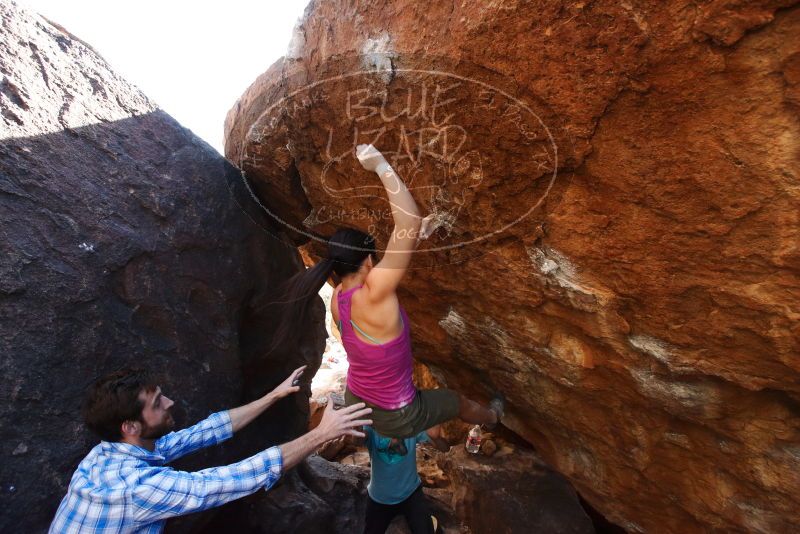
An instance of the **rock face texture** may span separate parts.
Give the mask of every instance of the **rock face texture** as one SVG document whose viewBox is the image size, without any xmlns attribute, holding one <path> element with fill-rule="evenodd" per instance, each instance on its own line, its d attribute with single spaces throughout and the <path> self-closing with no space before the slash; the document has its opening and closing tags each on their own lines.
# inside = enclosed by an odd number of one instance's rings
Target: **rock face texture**
<svg viewBox="0 0 800 534">
<path fill-rule="evenodd" d="M 800 196 L 800 8 L 795 1 L 544 1 L 449 2 L 312 0 L 285 57 L 254 82 L 227 116 L 225 155 L 242 169 L 276 221 L 292 228 L 293 237 L 312 261 L 322 250 L 316 238 L 344 225 L 372 230 L 384 244 L 392 221 L 378 180 L 361 169 L 352 154 L 355 143 L 371 142 L 383 150 L 409 184 L 423 211 L 436 213 L 439 229 L 423 246 L 403 284 L 400 298 L 411 316 L 416 356 L 448 385 L 485 400 L 493 388 L 502 388 L 511 402 L 506 424 L 537 447 L 550 464 L 566 475 L 591 505 L 628 531 L 677 532 L 708 529 L 789 532 L 800 519 Z"/>
<path fill-rule="evenodd" d="M 311 456 L 283 479 L 280 484 L 272 489 L 266 499 L 257 493 L 240 500 L 225 513 L 219 514 L 202 532 L 210 534 L 223 531 L 234 532 L 289 534 L 299 532 L 314 534 L 332 533 L 339 534 L 363 532 L 366 501 L 366 489 L 369 478 L 369 468 L 348 466 L 330 462 L 318 456 Z"/>
<path fill-rule="evenodd" d="M 367 501 L 367 488 L 370 474 L 368 453 L 363 451 L 366 461 L 364 465 L 348 465 L 328 461 L 316 455 L 311 456 L 283 478 L 281 482 L 269 492 L 268 498 L 255 494 L 238 501 L 224 513 L 217 514 L 200 532 L 210 534 L 221 532 L 243 532 L 255 534 L 292 534 L 296 533 L 321 534 L 350 534 L 364 531 L 365 513 Z M 440 521 L 444 534 L 459 534 L 464 531 L 458 521 L 447 508 L 450 503 L 444 504 L 426 488 L 427 496 L 431 511 Z M 387 529 L 386 534 L 411 534 L 403 516 L 398 516 Z"/>
<path fill-rule="evenodd" d="M 229 408 L 276 384 L 306 358 L 315 370 L 324 342 L 324 330 L 312 330 L 303 347 L 283 348 L 264 358 L 271 330 L 270 306 L 276 286 L 303 267 L 298 252 L 278 239 L 243 187 L 238 170 L 159 109 L 137 89 L 118 77 L 92 49 L 65 31 L 7 1 L 0 1 L 0 336 L 0 428 L 2 432 L 0 479 L 0 531 L 38 532 L 47 528 L 78 462 L 98 440 L 82 427 L 80 408 L 85 389 L 96 377 L 126 366 L 145 366 L 161 375 L 163 388 L 174 401 L 177 424 L 190 424 L 217 410 Z M 300 395 L 273 409 L 243 434 L 218 449 L 191 457 L 180 466 L 194 468 L 231 461 L 240 454 L 293 436 L 306 429 L 307 397 Z"/>
<path fill-rule="evenodd" d="M 456 514 L 464 520 L 474 534 L 524 534 L 532 532 L 592 534 L 595 530 L 589 517 L 582 509 L 575 491 L 564 477 L 555 472 L 529 451 L 504 451 L 490 458 L 468 454 L 463 446 L 458 446 L 446 455 L 440 455 L 442 469 L 449 475 L 453 494 L 452 501 Z"/>
</svg>

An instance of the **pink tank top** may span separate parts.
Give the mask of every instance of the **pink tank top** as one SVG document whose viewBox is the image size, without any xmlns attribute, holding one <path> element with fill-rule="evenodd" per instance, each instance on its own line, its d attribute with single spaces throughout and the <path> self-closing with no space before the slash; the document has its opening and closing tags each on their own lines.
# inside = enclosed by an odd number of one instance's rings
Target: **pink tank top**
<svg viewBox="0 0 800 534">
<path fill-rule="evenodd" d="M 393 410 L 401 408 L 411 403 L 416 395 L 416 389 L 413 382 L 412 370 L 413 366 L 409 321 L 404 309 L 399 307 L 403 323 L 403 330 L 397 338 L 379 345 L 368 343 L 357 337 L 351 322 L 351 299 L 354 292 L 362 286 L 358 286 L 339 293 L 337 300 L 339 313 L 342 342 L 347 353 L 349 366 L 347 377 L 347 387 L 357 397 L 386 410 Z"/>
</svg>

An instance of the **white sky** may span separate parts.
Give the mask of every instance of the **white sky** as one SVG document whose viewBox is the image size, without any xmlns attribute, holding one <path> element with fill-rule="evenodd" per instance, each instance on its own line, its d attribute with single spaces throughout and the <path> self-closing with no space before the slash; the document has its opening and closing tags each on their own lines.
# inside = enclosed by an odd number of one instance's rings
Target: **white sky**
<svg viewBox="0 0 800 534">
<path fill-rule="evenodd" d="M 252 81 L 285 53 L 296 21 L 302 14 L 308 0 L 226 0 L 222 2 L 200 2 L 188 0 L 139 0 L 135 3 L 110 0 L 16 0 L 19 5 L 37 12 L 59 24 L 94 47 L 118 73 L 137 86 L 182 124 L 222 153 L 223 123 L 227 112 Z"/>
</svg>

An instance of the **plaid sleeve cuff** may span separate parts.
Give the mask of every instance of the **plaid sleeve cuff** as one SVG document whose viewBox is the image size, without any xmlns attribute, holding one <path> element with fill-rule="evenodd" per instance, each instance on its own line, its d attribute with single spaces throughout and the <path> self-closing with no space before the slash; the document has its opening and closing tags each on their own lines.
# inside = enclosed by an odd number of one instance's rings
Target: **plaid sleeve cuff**
<svg viewBox="0 0 800 534">
<path fill-rule="evenodd" d="M 228 411 L 223 411 L 212 414 L 208 419 L 211 424 L 211 430 L 213 433 L 215 443 L 220 443 L 232 437 L 233 433 L 231 419 Z"/>
<path fill-rule="evenodd" d="M 267 475 L 267 480 L 264 486 L 264 490 L 269 490 L 278 480 L 282 476 L 283 461 L 280 447 L 274 446 L 259 453 L 264 462 Z"/>
</svg>

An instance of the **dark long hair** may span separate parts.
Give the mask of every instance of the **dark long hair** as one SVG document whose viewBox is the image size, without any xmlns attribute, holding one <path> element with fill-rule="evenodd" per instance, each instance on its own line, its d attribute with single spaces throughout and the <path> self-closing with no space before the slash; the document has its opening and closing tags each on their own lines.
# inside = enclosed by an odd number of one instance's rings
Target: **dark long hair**
<svg viewBox="0 0 800 534">
<path fill-rule="evenodd" d="M 368 256 L 372 256 L 373 261 L 377 261 L 375 240 L 371 235 L 355 229 L 343 228 L 336 231 L 328 241 L 328 249 L 327 256 L 312 267 L 298 273 L 284 284 L 279 304 L 280 316 L 271 347 L 270 352 L 287 343 L 294 343 L 310 327 L 311 311 L 314 301 L 322 287 L 333 274 L 339 279 L 358 270 L 362 263 Z"/>
</svg>

